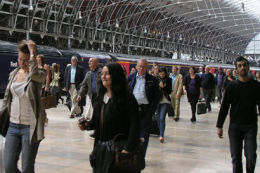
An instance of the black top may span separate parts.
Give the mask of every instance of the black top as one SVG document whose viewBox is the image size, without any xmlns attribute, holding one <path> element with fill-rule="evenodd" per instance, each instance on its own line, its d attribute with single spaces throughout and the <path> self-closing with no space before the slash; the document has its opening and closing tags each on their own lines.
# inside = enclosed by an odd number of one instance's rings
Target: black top
<svg viewBox="0 0 260 173">
<path fill-rule="evenodd" d="M 113 99 L 109 99 L 109 100 L 106 105 L 103 101 L 103 97 L 100 96 L 98 99 L 98 102 L 95 108 L 94 107 L 93 117 L 89 124 L 87 128 L 88 130 L 95 129 L 95 143 L 98 141 L 108 141 L 112 139 L 118 134 L 124 134 L 129 137 L 128 138 L 128 143 L 125 149 L 129 152 L 133 150 L 139 140 L 140 122 L 138 111 L 138 105 L 136 100 L 134 96 L 130 93 L 129 93 L 127 97 L 127 102 L 124 109 L 120 109 L 124 111 L 121 111 L 115 107 L 115 103 L 113 103 Z M 104 119 L 103 122 L 103 126 L 101 129 L 101 109 L 103 103 L 104 105 L 104 111 L 103 115 Z M 118 106 L 122 106 L 124 105 L 120 105 Z"/>
<path fill-rule="evenodd" d="M 200 95 L 201 79 L 196 73 L 194 80 L 195 78 L 195 86 L 196 90 L 195 94 L 193 92 L 193 95 L 197 95 L 194 97 L 197 97 L 197 101 L 198 100 Z M 191 96 L 190 92 L 189 88 L 190 90 L 190 86 L 191 78 L 189 74 L 185 76 L 184 81 L 184 85 L 187 92 L 187 96 L 190 103 Z"/>
<path fill-rule="evenodd" d="M 172 90 L 172 79 L 166 76 L 166 77 L 162 79 L 163 78 L 158 78 L 159 83 L 162 82 L 164 82 L 162 83 L 166 86 L 164 88 L 160 88 L 159 86 L 159 89 L 161 93 L 160 98 L 160 102 L 163 98 L 163 94 L 165 96 L 167 100 L 171 102 L 170 96 L 169 95 L 171 94 Z"/>
<path fill-rule="evenodd" d="M 260 83 L 254 80 L 250 79 L 250 81 L 246 82 L 242 82 L 238 80 L 236 81 L 232 81 L 227 87 L 222 103 L 218 117 L 217 124 L 217 128 L 222 128 L 228 112 L 230 106 L 231 104 L 230 115 L 230 123 L 235 123 L 241 125 L 245 125 L 256 124 L 257 122 L 257 117 L 256 106 L 258 102 L 259 104 L 260 98 Z"/>
</svg>

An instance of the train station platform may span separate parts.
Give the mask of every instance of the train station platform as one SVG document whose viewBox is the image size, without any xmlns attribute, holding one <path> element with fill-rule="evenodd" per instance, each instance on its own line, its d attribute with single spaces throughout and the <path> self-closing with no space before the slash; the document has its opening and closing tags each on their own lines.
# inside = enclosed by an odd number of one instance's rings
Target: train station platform
<svg viewBox="0 0 260 173">
<path fill-rule="evenodd" d="M 197 115 L 197 123 L 190 123 L 191 113 L 190 106 L 185 96 L 181 101 L 181 110 L 180 119 L 177 123 L 171 118 L 166 117 L 165 143 L 160 143 L 158 137 L 152 136 L 149 143 L 146 161 L 146 168 L 141 173 L 228 173 L 232 172 L 232 167 L 229 149 L 229 144 L 227 131 L 228 125 L 228 117 L 225 123 L 224 130 L 224 139 L 219 139 L 217 135 L 216 123 L 219 107 L 219 103 L 216 102 L 212 103 L 212 112 L 201 115 Z M 89 155 L 92 150 L 94 140 L 88 136 L 93 132 L 80 131 L 77 125 L 78 118 L 70 119 L 68 110 L 66 106 L 61 104 L 56 108 L 47 110 L 49 120 L 49 124 L 46 128 L 46 138 L 41 142 L 38 155 L 36 161 L 36 173 L 91 173 L 92 171 L 89 161 Z M 260 172 L 260 163 L 258 158 L 255 172 Z M 245 171 L 245 158 L 243 158 L 244 168 Z M 258 151 L 258 155 L 260 155 L 259 150 Z"/>
</svg>

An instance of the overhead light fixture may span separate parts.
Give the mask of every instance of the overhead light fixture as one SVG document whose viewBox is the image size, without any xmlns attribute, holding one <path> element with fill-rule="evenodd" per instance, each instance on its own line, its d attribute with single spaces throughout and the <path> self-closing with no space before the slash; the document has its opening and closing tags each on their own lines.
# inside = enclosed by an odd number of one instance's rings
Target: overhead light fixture
<svg viewBox="0 0 260 173">
<path fill-rule="evenodd" d="M 116 19 L 115 26 L 117 29 L 119 26 L 119 24 L 118 19 Z"/>
<path fill-rule="evenodd" d="M 242 12 L 245 12 L 245 7 L 244 2 L 241 2 L 241 8 Z"/>
<path fill-rule="evenodd" d="M 29 3 L 29 10 L 32 11 L 34 10 L 32 3 L 32 0 L 30 0 Z"/>
<path fill-rule="evenodd" d="M 82 19 L 81 11 L 78 11 L 78 19 Z"/>
<path fill-rule="evenodd" d="M 167 33 L 167 37 L 169 40 L 170 37 L 169 30 Z"/>
<path fill-rule="evenodd" d="M 180 33 L 179 40 L 182 41 L 182 35 Z"/>
<path fill-rule="evenodd" d="M 147 29 L 145 25 L 144 30 L 145 35 L 147 33 Z"/>
</svg>

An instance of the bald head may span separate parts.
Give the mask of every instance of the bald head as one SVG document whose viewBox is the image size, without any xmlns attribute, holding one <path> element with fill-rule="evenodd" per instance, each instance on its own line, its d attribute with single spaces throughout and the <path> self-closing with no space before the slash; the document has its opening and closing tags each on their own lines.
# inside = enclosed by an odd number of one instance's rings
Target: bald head
<svg viewBox="0 0 260 173">
<path fill-rule="evenodd" d="M 148 66 L 147 60 L 145 59 L 139 59 L 137 63 L 136 70 L 137 68 L 138 74 L 138 75 L 142 76 L 143 75 L 146 73 Z"/>
<path fill-rule="evenodd" d="M 98 66 L 98 64 L 99 62 L 97 58 L 90 58 L 89 61 L 89 67 L 93 72 Z"/>
</svg>

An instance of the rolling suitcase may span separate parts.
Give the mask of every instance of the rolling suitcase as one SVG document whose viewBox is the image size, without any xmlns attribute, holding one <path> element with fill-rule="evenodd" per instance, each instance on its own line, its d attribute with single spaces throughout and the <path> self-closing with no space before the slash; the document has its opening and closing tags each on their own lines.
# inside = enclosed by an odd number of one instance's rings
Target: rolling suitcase
<svg viewBox="0 0 260 173">
<path fill-rule="evenodd" d="M 197 105 L 197 112 L 198 116 L 200 114 L 206 114 L 207 112 L 206 102 L 198 102 Z"/>
</svg>

